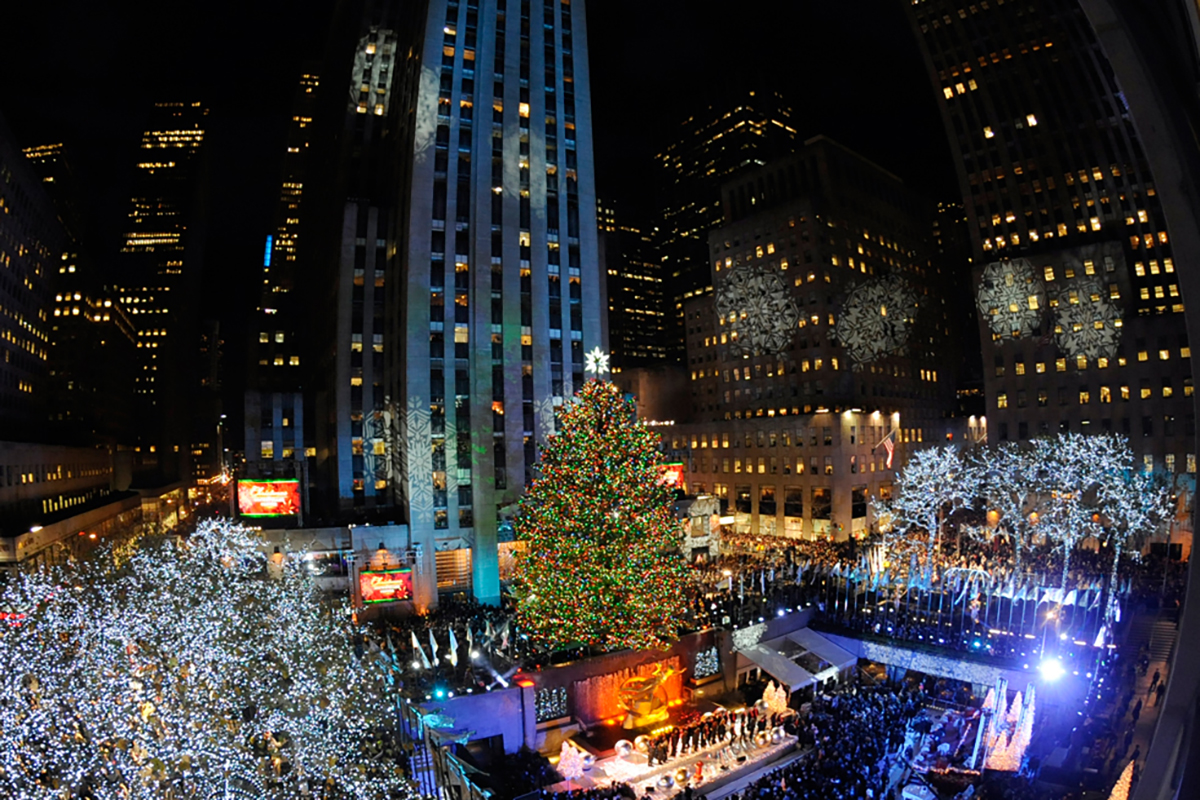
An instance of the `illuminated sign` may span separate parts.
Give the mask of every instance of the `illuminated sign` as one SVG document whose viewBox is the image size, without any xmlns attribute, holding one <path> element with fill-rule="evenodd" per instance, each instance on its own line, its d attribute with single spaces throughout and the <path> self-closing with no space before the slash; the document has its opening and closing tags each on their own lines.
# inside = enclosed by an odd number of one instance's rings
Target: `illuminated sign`
<svg viewBox="0 0 1200 800">
<path fill-rule="evenodd" d="M 685 473 L 684 466 L 682 462 L 663 463 L 660 467 L 661 476 L 659 482 L 671 489 L 685 489 Z"/>
<path fill-rule="evenodd" d="M 267 235 L 264 256 L 264 267 L 271 267 L 271 262 L 273 243 L 273 235 Z"/>
<path fill-rule="evenodd" d="M 241 516 L 252 517 L 297 516 L 300 510 L 300 501 L 299 482 L 294 479 L 265 481 L 251 480 L 238 480 L 238 508 Z"/>
<path fill-rule="evenodd" d="M 413 595 L 412 574 L 411 567 L 387 570 L 364 570 L 359 573 L 360 589 L 363 603 L 385 603 L 411 599 Z"/>
</svg>

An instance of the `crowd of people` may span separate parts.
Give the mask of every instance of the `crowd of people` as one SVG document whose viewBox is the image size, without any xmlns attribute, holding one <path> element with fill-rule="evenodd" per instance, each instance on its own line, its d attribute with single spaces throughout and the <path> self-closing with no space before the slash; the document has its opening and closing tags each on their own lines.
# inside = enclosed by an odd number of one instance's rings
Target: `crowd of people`
<svg viewBox="0 0 1200 800">
<path fill-rule="evenodd" d="M 588 788 L 571 789 L 564 791 L 553 791 L 543 788 L 538 792 L 539 800 L 636 800 L 637 792 L 627 783 L 616 782 L 608 786 Z"/>
<path fill-rule="evenodd" d="M 801 746 L 810 750 L 805 756 L 760 778 L 741 792 L 730 796 L 732 800 L 885 800 L 892 766 L 901 758 L 907 729 L 929 699 L 920 688 L 887 684 L 869 687 L 855 683 L 830 693 L 816 695 L 808 712 L 786 726 L 799 737 Z"/>
<path fill-rule="evenodd" d="M 1013 554 L 1006 542 L 965 537 L 961 542 L 948 537 L 935 552 L 935 564 L 925 564 L 927 552 L 913 550 L 907 562 L 894 553 L 880 553 L 878 540 L 835 542 L 725 532 L 720 556 L 694 567 L 683 632 L 713 628 L 740 629 L 793 610 L 814 608 L 816 624 L 989 657 L 1023 661 L 1040 657 L 1043 645 L 1057 639 L 1056 653 L 1081 641 L 1090 646 L 1103 631 L 1112 555 L 1081 547 L 1072 554 L 1067 586 L 1062 585 L 1062 552 L 1048 547 L 1031 549 L 1022 556 L 1023 580 L 1013 575 Z M 443 599 L 429 614 L 384 620 L 373 628 L 375 644 L 395 653 L 404 670 L 404 692 L 419 698 L 441 685 L 455 692 L 500 686 L 520 667 L 536 669 L 553 662 L 585 656 L 588 652 L 550 652 L 521 632 L 512 600 L 493 608 L 459 596 Z M 1185 573 L 1158 559 L 1143 561 L 1131 557 L 1120 568 L 1119 589 L 1129 605 L 1179 601 Z M 1022 596 L 1011 588 L 1021 580 L 1057 590 L 1056 603 Z M 991 577 L 965 584 L 955 570 Z M 1072 603 L 1063 603 L 1069 587 L 1080 587 Z"/>
</svg>

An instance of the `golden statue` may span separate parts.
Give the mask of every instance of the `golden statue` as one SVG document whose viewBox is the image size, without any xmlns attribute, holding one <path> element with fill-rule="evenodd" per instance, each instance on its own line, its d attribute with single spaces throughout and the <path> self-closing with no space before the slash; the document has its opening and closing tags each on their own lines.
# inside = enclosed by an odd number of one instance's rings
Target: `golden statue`
<svg viewBox="0 0 1200 800">
<path fill-rule="evenodd" d="M 622 726 L 626 729 L 640 728 L 668 719 L 668 700 L 665 688 L 665 682 L 679 671 L 658 663 L 649 676 L 637 676 L 627 679 L 618 690 L 618 703 L 627 713 Z"/>
</svg>

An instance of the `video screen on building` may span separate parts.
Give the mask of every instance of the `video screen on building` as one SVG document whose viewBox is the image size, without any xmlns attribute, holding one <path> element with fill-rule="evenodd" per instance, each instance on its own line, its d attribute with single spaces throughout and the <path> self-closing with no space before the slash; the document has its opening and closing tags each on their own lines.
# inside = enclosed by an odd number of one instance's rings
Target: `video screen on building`
<svg viewBox="0 0 1200 800">
<path fill-rule="evenodd" d="M 263 517 L 296 516 L 300 511 L 300 493 L 298 480 L 238 480 L 238 506 L 239 514 L 244 517 Z"/>
<path fill-rule="evenodd" d="M 412 572 L 411 567 L 386 570 L 364 570 L 359 573 L 360 590 L 363 603 L 368 604 L 386 603 L 411 599 L 413 595 Z"/>
<path fill-rule="evenodd" d="M 671 462 L 660 465 L 660 482 L 664 485 L 671 489 L 678 489 L 682 490 L 686 488 L 686 474 L 683 462 Z"/>
</svg>

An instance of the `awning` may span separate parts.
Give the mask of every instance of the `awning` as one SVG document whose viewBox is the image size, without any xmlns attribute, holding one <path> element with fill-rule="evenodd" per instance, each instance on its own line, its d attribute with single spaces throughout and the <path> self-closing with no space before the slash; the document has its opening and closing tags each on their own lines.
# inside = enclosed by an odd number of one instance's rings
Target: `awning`
<svg viewBox="0 0 1200 800">
<path fill-rule="evenodd" d="M 738 651 L 739 668 L 754 664 L 791 691 L 836 677 L 841 670 L 854 666 L 857 661 L 855 656 L 811 629 L 804 628 L 778 638 L 761 642 Z"/>
</svg>

